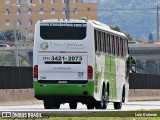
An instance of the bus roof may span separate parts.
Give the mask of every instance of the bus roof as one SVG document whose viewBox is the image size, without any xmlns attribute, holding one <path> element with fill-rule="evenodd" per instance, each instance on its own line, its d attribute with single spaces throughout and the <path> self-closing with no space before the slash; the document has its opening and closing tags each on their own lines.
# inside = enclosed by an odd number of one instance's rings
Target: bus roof
<svg viewBox="0 0 160 120">
<path fill-rule="evenodd" d="M 88 21 L 86 20 L 71 19 L 67 20 L 69 19 L 47 19 L 45 20 L 38 20 L 41 22 L 70 22 L 83 23 Z"/>
<path fill-rule="evenodd" d="M 121 32 L 116 31 L 111 29 L 110 26 L 107 25 L 103 23 L 93 20 L 89 20 L 89 22 L 94 26 L 92 27 L 96 28 L 110 32 L 116 34 L 127 38 L 125 34 Z"/>
</svg>

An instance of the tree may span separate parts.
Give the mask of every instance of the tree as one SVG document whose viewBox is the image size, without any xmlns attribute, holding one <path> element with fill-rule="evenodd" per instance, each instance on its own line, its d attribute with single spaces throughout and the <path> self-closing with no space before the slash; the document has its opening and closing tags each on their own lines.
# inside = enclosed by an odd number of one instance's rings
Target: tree
<svg viewBox="0 0 160 120">
<path fill-rule="evenodd" d="M 127 34 L 126 35 L 128 39 L 129 40 L 133 40 L 133 39 L 130 34 L 125 33 Z"/>
<path fill-rule="evenodd" d="M 15 40 L 14 35 L 14 30 L 12 29 L 10 30 L 5 30 L 0 32 L 0 40 L 9 42 L 13 42 Z M 25 38 L 23 34 L 21 38 L 20 36 L 21 35 L 17 34 L 21 32 L 18 30 L 16 30 L 16 35 L 18 40 L 22 38 L 22 39 L 26 39 Z"/>
<path fill-rule="evenodd" d="M 154 41 L 153 40 L 153 36 L 151 32 L 149 35 L 149 43 L 153 43 Z"/>
<path fill-rule="evenodd" d="M 158 69 L 157 66 L 157 62 L 158 61 L 154 60 L 150 59 L 152 60 L 137 60 L 137 69 L 138 73 L 147 74 L 159 74 L 157 73 Z"/>
<path fill-rule="evenodd" d="M 150 74 L 156 74 L 157 72 L 157 64 L 156 60 L 146 60 L 146 72 Z"/>
<path fill-rule="evenodd" d="M 120 28 L 117 26 L 113 27 L 110 28 L 116 31 L 121 32 Z"/>
<path fill-rule="evenodd" d="M 111 29 L 115 30 L 116 31 L 121 32 L 120 28 L 118 26 L 112 27 L 111 25 Z M 127 36 L 128 40 L 133 40 L 133 39 L 130 34 L 126 33 L 124 34 Z"/>
</svg>

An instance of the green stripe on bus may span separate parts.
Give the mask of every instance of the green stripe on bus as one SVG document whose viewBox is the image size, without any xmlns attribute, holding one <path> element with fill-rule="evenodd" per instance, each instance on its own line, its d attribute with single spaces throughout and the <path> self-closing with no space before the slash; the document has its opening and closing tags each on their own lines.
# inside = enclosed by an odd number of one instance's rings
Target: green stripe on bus
<svg viewBox="0 0 160 120">
<path fill-rule="evenodd" d="M 115 57 L 109 56 L 105 56 L 105 64 L 104 68 L 105 66 L 104 71 L 104 77 L 105 81 L 108 81 L 110 86 L 109 92 L 109 96 L 110 100 L 117 100 L 117 95 L 116 80 L 116 62 Z"/>
<path fill-rule="evenodd" d="M 112 100 L 117 100 L 117 94 L 116 81 L 116 61 L 114 57 L 111 57 L 111 72 L 110 77 L 111 75 L 110 79 L 111 87 L 112 96 Z"/>
<path fill-rule="evenodd" d="M 35 96 L 56 95 L 83 95 L 83 92 L 86 91 L 88 92 L 88 96 L 94 96 L 94 81 L 90 82 L 89 82 L 86 84 L 40 84 L 36 81 L 34 81 L 34 90 Z"/>
</svg>

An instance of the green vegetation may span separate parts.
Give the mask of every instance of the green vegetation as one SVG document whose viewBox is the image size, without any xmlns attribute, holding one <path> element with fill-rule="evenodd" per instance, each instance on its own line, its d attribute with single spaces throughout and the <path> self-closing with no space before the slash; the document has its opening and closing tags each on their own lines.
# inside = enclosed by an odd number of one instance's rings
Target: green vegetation
<svg viewBox="0 0 160 120">
<path fill-rule="evenodd" d="M 158 62 L 160 61 L 154 60 L 137 60 L 137 71 L 138 73 L 151 74 L 158 74 L 158 67 L 159 67 L 157 63 Z"/>
<path fill-rule="evenodd" d="M 16 66 L 16 59 L 14 53 L 10 52 L 8 52 L 0 51 L 0 66 Z M 19 57 L 18 58 L 20 62 L 20 66 L 31 66 L 30 63 L 26 62 L 28 61 L 24 59 L 25 58 Z"/>
<path fill-rule="evenodd" d="M 2 41 L 5 42 L 3 41 L 8 42 L 13 42 L 15 38 L 14 37 L 14 32 L 16 32 L 17 39 L 20 39 L 21 35 L 20 37 L 20 31 L 18 30 L 15 31 L 12 29 L 8 30 L 5 30 L 0 32 L 0 39 L 2 43 Z M 25 39 L 24 35 L 23 37 L 22 35 L 22 39 Z"/>
<path fill-rule="evenodd" d="M 154 43 L 153 38 L 153 36 L 151 32 L 149 35 L 149 43 Z"/>
<path fill-rule="evenodd" d="M 121 29 L 117 26 L 114 27 L 110 26 L 111 28 L 112 29 L 119 32 L 122 32 Z M 125 33 L 126 37 L 127 35 L 128 40 L 133 40 L 133 39 L 130 34 Z"/>
<path fill-rule="evenodd" d="M 0 43 L 7 42 L 14 42 L 15 40 L 15 35 L 14 35 L 16 32 L 16 38 L 18 41 L 22 41 L 26 39 L 26 38 L 24 35 L 25 34 L 22 34 L 19 30 L 15 30 L 15 32 L 13 29 L 9 29 L 9 30 L 0 31 Z M 27 38 L 29 40 L 32 40 L 33 42 L 33 38 Z"/>
<path fill-rule="evenodd" d="M 156 22 L 156 1 L 154 0 L 98 0 L 98 8 L 97 6 L 98 14 L 98 21 L 100 21 L 109 25 L 114 26 L 118 26 L 122 29 L 121 30 L 126 32 L 131 35 L 132 35 L 133 38 L 136 39 L 148 40 L 148 36 L 152 31 L 153 37 L 153 39 L 156 39 L 156 28 L 155 30 Z M 93 0 L 89 0 L 91 1 Z"/>
<path fill-rule="evenodd" d="M 68 120 L 160 120 L 160 111 L 156 110 L 157 111 L 146 111 L 142 110 L 144 111 L 106 111 L 92 112 L 88 112 L 84 113 L 76 112 L 73 114 L 66 113 L 64 114 L 57 114 L 59 113 L 55 114 L 49 114 L 49 120 L 61 120 L 59 119 Z M 143 115 L 141 117 L 137 116 L 139 115 Z"/>
<path fill-rule="evenodd" d="M 144 118 L 146 117 L 122 117 L 124 118 L 120 117 L 86 117 L 88 118 L 84 117 L 51 117 L 47 120 L 160 120 L 160 118 L 150 117 Z"/>
<path fill-rule="evenodd" d="M 160 118 L 158 117 L 51 117 L 47 119 L 38 119 L 38 118 L 34 120 L 160 120 Z M 0 120 L 9 120 L 11 119 L 6 119 L 2 118 L 4 119 L 0 118 Z M 13 119 L 16 120 L 21 120 L 19 119 Z M 34 119 L 30 119 L 28 120 L 32 120 Z"/>
</svg>

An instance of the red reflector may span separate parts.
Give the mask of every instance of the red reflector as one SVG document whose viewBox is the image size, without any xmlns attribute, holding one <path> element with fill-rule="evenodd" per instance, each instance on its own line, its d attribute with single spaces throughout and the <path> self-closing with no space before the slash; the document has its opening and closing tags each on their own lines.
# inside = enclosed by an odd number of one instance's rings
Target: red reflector
<svg viewBox="0 0 160 120">
<path fill-rule="evenodd" d="M 88 79 L 92 79 L 93 77 L 93 70 L 92 66 L 88 66 Z"/>
<path fill-rule="evenodd" d="M 34 68 L 34 78 L 38 78 L 38 65 L 35 65 Z"/>
</svg>

